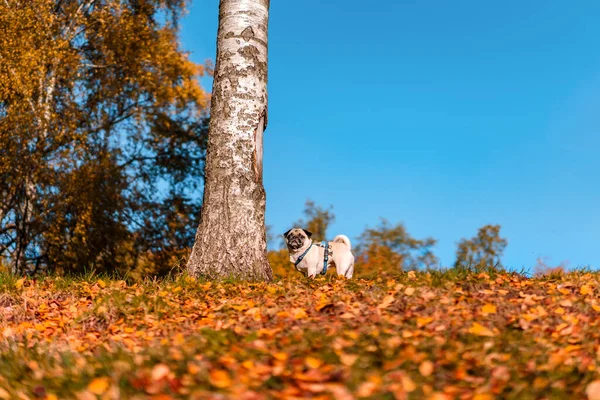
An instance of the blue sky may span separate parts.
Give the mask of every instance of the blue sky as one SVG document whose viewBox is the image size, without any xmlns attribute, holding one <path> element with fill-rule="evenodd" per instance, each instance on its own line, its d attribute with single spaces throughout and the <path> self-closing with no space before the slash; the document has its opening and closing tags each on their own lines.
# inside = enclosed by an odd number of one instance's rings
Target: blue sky
<svg viewBox="0 0 600 400">
<path fill-rule="evenodd" d="M 267 193 L 267 223 L 282 233 L 299 217 L 307 197 L 324 206 L 333 205 L 337 219 L 328 234 L 344 233 L 353 238 L 383 217 L 393 222 L 403 221 L 415 237 L 433 236 L 439 240 L 435 250 L 444 265 L 451 265 L 458 240 L 475 235 L 478 228 L 489 223 L 502 224 L 502 234 L 510 241 L 504 256 L 505 265 L 517 269 L 533 267 L 538 257 L 546 257 L 551 265 L 566 261 L 569 267 L 600 264 L 600 2 L 590 0 L 568 1 L 539 0 L 492 2 L 469 0 L 448 2 L 442 1 L 275 0 L 271 2 L 269 78 L 269 125 L 265 135 L 264 181 Z M 182 42 L 196 62 L 215 58 L 218 0 L 194 0 L 182 25 Z M 305 172 L 291 176 L 287 172 L 288 162 L 304 162 Z"/>
</svg>

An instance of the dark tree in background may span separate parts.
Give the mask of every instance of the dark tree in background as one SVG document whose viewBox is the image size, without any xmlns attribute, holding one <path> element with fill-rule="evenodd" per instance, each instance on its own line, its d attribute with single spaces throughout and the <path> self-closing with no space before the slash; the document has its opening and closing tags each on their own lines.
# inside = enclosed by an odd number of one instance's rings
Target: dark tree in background
<svg viewBox="0 0 600 400">
<path fill-rule="evenodd" d="M 0 262 L 16 273 L 50 270 L 59 272 L 132 270 L 136 272 L 166 273 L 191 244 L 198 215 L 206 145 L 208 95 L 199 87 L 198 77 L 207 71 L 190 61 L 179 45 L 177 21 L 186 7 L 183 0 L 44 0 L 28 1 L 6 0 L 0 2 Z"/>
<path fill-rule="evenodd" d="M 303 213 L 305 217 L 297 221 L 294 225 L 296 227 L 300 227 L 313 233 L 312 240 L 318 242 L 332 238 L 327 238 L 327 230 L 330 224 L 335 221 L 335 215 L 333 212 L 333 205 L 326 209 L 320 206 L 316 205 L 314 201 L 308 199 L 305 204 L 305 207 Z"/>
<path fill-rule="evenodd" d="M 458 244 L 455 266 L 463 266 L 478 269 L 489 267 L 502 268 L 501 258 L 508 243 L 507 240 L 500 236 L 501 225 L 486 225 L 479 229 L 476 237 L 469 239 L 462 239 Z"/>
<path fill-rule="evenodd" d="M 368 228 L 360 235 L 359 240 L 357 265 L 369 269 L 388 269 L 405 270 L 417 268 L 428 268 L 438 265 L 438 260 L 432 251 L 432 247 L 436 244 L 436 240 L 430 237 L 422 239 L 416 239 L 409 234 L 403 223 L 398 223 L 392 226 L 386 219 L 382 219 L 376 228 Z"/>
</svg>

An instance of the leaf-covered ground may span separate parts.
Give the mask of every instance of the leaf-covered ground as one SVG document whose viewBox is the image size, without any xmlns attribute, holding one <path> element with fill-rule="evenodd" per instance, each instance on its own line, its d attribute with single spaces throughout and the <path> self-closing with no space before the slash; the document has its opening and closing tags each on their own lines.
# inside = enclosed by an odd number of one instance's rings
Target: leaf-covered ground
<svg viewBox="0 0 600 400">
<path fill-rule="evenodd" d="M 35 281 L 0 276 L 0 399 L 35 398 L 58 399 L 178 398 L 207 399 L 317 398 L 348 399 L 358 398 L 395 399 L 600 399 L 600 300 L 600 274 L 578 273 L 530 279 L 514 274 L 422 273 L 409 272 L 396 277 L 385 276 L 347 281 L 330 276 L 311 281 L 298 276 L 266 284 L 200 282 L 186 277 L 137 283 L 91 277 L 78 279 L 50 278 Z"/>
</svg>

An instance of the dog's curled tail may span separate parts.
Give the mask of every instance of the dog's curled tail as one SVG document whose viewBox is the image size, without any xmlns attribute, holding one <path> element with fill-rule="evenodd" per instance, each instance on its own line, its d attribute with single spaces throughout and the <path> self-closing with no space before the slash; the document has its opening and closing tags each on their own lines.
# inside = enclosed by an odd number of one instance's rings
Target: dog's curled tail
<svg viewBox="0 0 600 400">
<path fill-rule="evenodd" d="M 345 235 L 337 235 L 333 240 L 333 242 L 346 244 L 345 245 L 348 247 L 348 250 L 351 250 L 351 243 L 349 238 Z"/>
</svg>

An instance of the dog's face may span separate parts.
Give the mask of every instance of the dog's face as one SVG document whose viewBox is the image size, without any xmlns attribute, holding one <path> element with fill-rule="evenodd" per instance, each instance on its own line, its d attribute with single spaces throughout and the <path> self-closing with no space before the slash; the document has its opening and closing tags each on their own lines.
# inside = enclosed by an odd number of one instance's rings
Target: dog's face
<svg viewBox="0 0 600 400">
<path fill-rule="evenodd" d="M 292 253 L 302 248 L 305 244 L 305 243 L 309 241 L 312 233 L 306 230 L 298 228 L 294 228 L 284 233 L 284 237 L 288 248 Z"/>
</svg>

